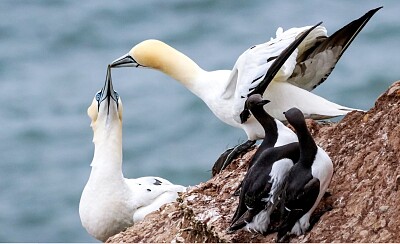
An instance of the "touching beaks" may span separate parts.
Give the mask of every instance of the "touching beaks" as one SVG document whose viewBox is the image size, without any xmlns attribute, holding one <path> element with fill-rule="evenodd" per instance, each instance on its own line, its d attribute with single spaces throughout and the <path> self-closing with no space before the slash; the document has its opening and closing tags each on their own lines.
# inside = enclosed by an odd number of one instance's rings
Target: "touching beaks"
<svg viewBox="0 0 400 244">
<path fill-rule="evenodd" d="M 111 99 L 115 101 L 118 107 L 118 96 L 116 92 L 114 91 L 112 82 L 111 73 L 111 69 L 110 64 L 107 69 L 107 73 L 105 82 L 104 86 L 102 90 L 100 102 L 98 103 L 102 103 L 105 99 L 106 100 L 108 108 L 109 111 L 110 102 Z"/>
<path fill-rule="evenodd" d="M 129 54 L 126 54 L 113 61 L 110 65 L 111 68 L 130 67 L 135 67 L 142 66 L 136 62 Z"/>
</svg>

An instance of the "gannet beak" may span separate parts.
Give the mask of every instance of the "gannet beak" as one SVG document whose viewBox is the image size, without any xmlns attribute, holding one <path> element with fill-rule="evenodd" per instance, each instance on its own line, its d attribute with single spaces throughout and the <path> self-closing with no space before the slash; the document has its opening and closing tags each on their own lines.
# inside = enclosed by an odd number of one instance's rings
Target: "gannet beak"
<svg viewBox="0 0 400 244">
<path fill-rule="evenodd" d="M 128 53 L 113 61 L 110 65 L 111 68 L 129 67 L 137 67 L 142 66 L 136 62 L 129 53 Z"/>
<path fill-rule="evenodd" d="M 100 101 L 100 103 L 106 100 L 108 107 L 108 113 L 109 111 L 109 110 L 111 99 L 115 101 L 118 107 L 118 96 L 116 92 L 114 91 L 112 82 L 111 73 L 111 69 L 110 64 L 107 69 L 107 73 L 105 83 L 103 88 L 102 89 L 102 93 Z"/>
</svg>

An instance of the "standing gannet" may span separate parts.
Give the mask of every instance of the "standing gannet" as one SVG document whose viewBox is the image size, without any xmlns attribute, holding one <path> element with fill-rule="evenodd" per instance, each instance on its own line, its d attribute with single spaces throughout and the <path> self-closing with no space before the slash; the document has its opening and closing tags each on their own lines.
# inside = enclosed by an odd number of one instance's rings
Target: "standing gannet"
<svg viewBox="0 0 400 244">
<path fill-rule="evenodd" d="M 285 112 L 285 117 L 295 130 L 299 140 L 300 157 L 297 163 L 289 171 L 283 191 L 281 201 L 287 211 L 287 217 L 278 229 L 277 242 L 287 242 L 290 234 L 303 235 L 310 225 L 309 220 L 311 215 L 317 206 L 327 189 L 332 177 L 333 171 L 333 165 L 331 160 L 327 153 L 321 148 L 317 146 L 306 125 L 304 116 L 300 110 L 295 107 Z"/>
<path fill-rule="evenodd" d="M 136 222 L 141 220 L 148 214 L 156 210 L 162 205 L 166 203 L 175 201 L 178 196 L 177 192 L 184 192 L 186 188 L 179 185 L 175 185 L 164 179 L 157 177 L 143 177 L 135 179 L 125 179 L 122 172 L 122 103 L 118 93 L 113 90 L 110 67 L 108 67 L 106 80 L 103 89 L 96 94 L 91 105 L 88 109 L 88 114 L 92 121 L 91 124 L 94 134 L 93 141 L 95 146 L 94 155 L 91 165 L 92 168 L 89 179 L 82 193 L 79 206 L 79 213 L 82 224 L 89 234 L 99 240 L 104 242 L 111 236 L 118 233 Z"/>
<path fill-rule="evenodd" d="M 221 120 L 229 125 L 243 129 L 247 135 L 248 140 L 231 151 L 226 160 L 226 165 L 242 151 L 246 150 L 258 140 L 264 138 L 264 131 L 257 121 L 252 117 L 248 118 L 248 111 L 244 110 L 244 104 L 247 97 L 254 92 L 260 93 L 271 102 L 266 111 L 271 115 L 280 120 L 285 120 L 281 113 L 293 107 L 299 107 L 308 118 L 321 119 L 344 115 L 355 109 L 341 106 L 309 92 L 323 82 L 329 75 L 344 52 L 369 20 L 380 8 L 376 8 L 370 11 L 360 18 L 348 24 L 328 38 L 325 27 L 318 27 L 313 30 L 282 66 L 277 74 L 266 90 L 262 81 L 266 80 L 267 71 L 278 55 L 302 33 L 311 27 L 293 28 L 286 31 L 279 27 L 276 33 L 276 37 L 265 43 L 253 46 L 244 52 L 238 59 L 232 70 L 205 71 L 192 60 L 177 50 L 158 40 L 146 40 L 136 45 L 126 54 L 112 62 L 111 67 L 146 67 L 158 70 L 177 80 L 193 93 L 203 100 L 215 115 Z"/>
<path fill-rule="evenodd" d="M 239 203 L 231 222 L 229 232 L 245 227 L 247 230 L 262 233 L 266 233 L 270 222 L 270 216 L 275 207 L 285 179 L 290 169 L 298 159 L 299 155 L 298 139 L 295 133 L 278 120 L 273 118 L 264 110 L 263 106 L 270 102 L 267 100 L 263 100 L 261 94 L 252 94 L 246 101 L 246 108 L 248 108 L 264 129 L 266 136 L 254 155 L 249 165 L 249 169 L 243 180 L 240 195 Z"/>
</svg>

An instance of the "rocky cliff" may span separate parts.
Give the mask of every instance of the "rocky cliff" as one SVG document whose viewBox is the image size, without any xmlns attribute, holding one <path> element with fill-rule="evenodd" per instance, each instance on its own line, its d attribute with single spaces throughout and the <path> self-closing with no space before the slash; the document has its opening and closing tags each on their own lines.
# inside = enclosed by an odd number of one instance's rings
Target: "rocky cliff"
<svg viewBox="0 0 400 244">
<path fill-rule="evenodd" d="M 352 112 L 337 124 L 321 124 L 311 120 L 307 121 L 309 128 L 318 144 L 328 152 L 334 164 L 334 174 L 328 190 L 330 194 L 322 200 L 314 214 L 316 222 L 313 228 L 303 236 L 291 238 L 291 242 L 400 242 L 400 96 L 400 80 L 379 97 L 372 109 L 367 112 Z M 244 176 L 247 165 L 255 151 L 254 149 L 235 161 L 222 173 L 205 182 L 193 187 L 181 195 L 177 202 L 165 205 L 159 210 L 147 216 L 145 220 L 110 238 L 107 242 L 275 242 L 276 233 L 265 236 L 254 234 L 241 230 L 233 234 L 225 233 L 238 202 L 238 197 L 231 196 Z M 326 212 L 321 210 L 331 210 Z"/>
</svg>

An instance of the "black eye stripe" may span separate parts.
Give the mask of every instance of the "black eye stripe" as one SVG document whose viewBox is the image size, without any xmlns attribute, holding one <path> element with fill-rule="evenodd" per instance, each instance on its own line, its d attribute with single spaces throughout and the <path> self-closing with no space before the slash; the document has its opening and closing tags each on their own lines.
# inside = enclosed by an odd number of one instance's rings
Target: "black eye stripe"
<svg viewBox="0 0 400 244">
<path fill-rule="evenodd" d="M 99 101 L 100 101 L 101 95 L 102 95 L 102 91 L 99 91 L 96 95 L 96 100 Z"/>
<path fill-rule="evenodd" d="M 96 94 L 95 98 L 98 104 L 98 112 L 100 108 L 100 105 L 101 101 L 100 101 L 102 93 L 102 90 L 100 91 Z"/>
<path fill-rule="evenodd" d="M 99 112 L 101 102 L 103 102 L 106 98 L 105 96 L 103 100 L 101 100 L 101 98 L 103 94 L 103 90 L 99 91 L 95 96 L 95 98 L 98 103 L 98 110 Z M 114 91 L 112 92 L 114 92 L 114 96 L 110 96 L 112 99 L 113 100 L 117 103 L 117 109 L 119 106 L 119 102 L 118 104 L 119 99 L 119 95 L 118 92 Z"/>
<path fill-rule="evenodd" d="M 118 92 L 114 91 L 115 99 L 116 97 L 116 101 L 117 103 L 119 99 L 119 95 Z"/>
</svg>

